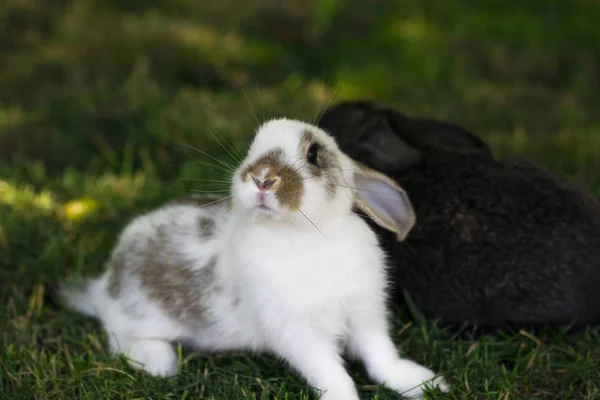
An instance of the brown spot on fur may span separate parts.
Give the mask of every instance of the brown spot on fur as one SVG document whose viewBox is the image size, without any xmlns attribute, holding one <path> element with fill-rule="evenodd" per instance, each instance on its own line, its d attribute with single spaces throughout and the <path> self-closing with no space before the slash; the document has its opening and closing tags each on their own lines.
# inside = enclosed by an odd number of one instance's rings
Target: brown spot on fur
<svg viewBox="0 0 600 400">
<path fill-rule="evenodd" d="M 138 272 L 141 284 L 146 290 L 149 297 L 159 303 L 166 312 L 180 322 L 190 326 L 197 326 L 203 319 L 205 311 L 201 301 L 204 293 L 215 284 L 215 269 L 218 257 L 214 256 L 208 260 L 204 267 L 197 269 L 191 269 L 191 264 L 196 260 L 181 260 L 181 255 L 173 253 L 172 246 L 164 246 L 168 241 L 166 226 L 161 226 L 158 230 L 156 239 L 151 247 L 155 248 L 146 256 L 146 262 Z M 153 257 L 154 253 L 159 257 Z"/>
<path fill-rule="evenodd" d="M 314 133 L 309 130 L 304 130 L 300 139 L 300 149 L 299 149 L 301 154 L 305 154 L 309 146 L 316 141 L 316 137 L 315 137 Z"/>
<path fill-rule="evenodd" d="M 200 230 L 200 237 L 204 239 L 207 239 L 213 236 L 216 230 L 216 223 L 214 219 L 203 216 L 199 217 L 198 223 Z"/>
<path fill-rule="evenodd" d="M 338 159 L 335 153 L 331 151 L 324 145 L 320 144 L 318 149 L 316 165 L 309 163 L 306 164 L 310 174 L 310 176 L 319 178 L 323 184 L 326 192 L 328 200 L 332 200 L 335 196 L 338 186 L 343 185 L 343 181 L 341 178 L 341 167 Z M 318 142 L 313 132 L 305 130 L 301 137 L 299 150 L 301 154 L 306 154 L 309 148 L 313 143 Z"/>
<path fill-rule="evenodd" d="M 250 179 L 250 173 L 258 174 L 262 169 L 267 169 L 271 175 L 277 174 L 275 172 L 281 169 L 285 166 L 282 159 L 283 155 L 283 150 L 280 148 L 276 148 L 267 152 L 262 156 L 244 168 L 241 173 L 242 178 L 245 183 Z"/>
<path fill-rule="evenodd" d="M 271 189 L 281 206 L 296 210 L 302 197 L 303 191 L 303 182 L 300 174 L 283 160 L 283 149 L 277 148 L 268 152 L 242 170 L 241 174 L 242 178 L 245 182 L 249 182 L 251 174 L 258 175 L 264 170 L 266 171 L 265 179 L 270 180 L 275 180 L 280 177 Z"/>
<path fill-rule="evenodd" d="M 276 197 L 281 205 L 294 210 L 300 205 L 304 187 L 301 175 L 294 169 L 290 166 L 286 166 L 280 171 L 281 183 L 276 193 Z"/>
<path fill-rule="evenodd" d="M 122 297 L 126 303 L 125 309 L 133 316 L 139 315 L 139 307 L 134 303 L 127 303 L 131 300 L 123 290 L 128 287 L 139 284 L 142 290 L 150 300 L 155 302 L 170 316 L 186 326 L 195 327 L 203 326 L 211 323 L 203 305 L 205 298 L 221 290 L 216 277 L 216 270 L 218 259 L 216 254 L 207 259 L 201 269 L 194 265 L 198 260 L 185 259 L 183 255 L 176 252 L 176 248 L 169 239 L 175 230 L 179 228 L 175 225 L 164 224 L 156 227 L 156 231 L 149 240 L 132 241 L 130 245 L 114 254 L 110 263 L 110 275 L 107 289 L 110 296 L 114 298 Z"/>
<path fill-rule="evenodd" d="M 122 284 L 125 268 L 126 270 L 126 258 L 124 252 L 114 253 L 110 262 L 110 268 L 111 272 L 109 276 L 107 287 L 107 291 L 110 297 L 114 299 L 118 298 L 121 292 L 122 288 Z"/>
</svg>

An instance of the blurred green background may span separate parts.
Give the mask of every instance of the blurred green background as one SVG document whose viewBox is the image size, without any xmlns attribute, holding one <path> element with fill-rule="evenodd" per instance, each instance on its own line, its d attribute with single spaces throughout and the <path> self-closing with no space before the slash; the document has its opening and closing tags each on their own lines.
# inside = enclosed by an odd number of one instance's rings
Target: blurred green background
<svg viewBox="0 0 600 400">
<path fill-rule="evenodd" d="M 44 303 L 48 281 L 100 271 L 120 228 L 133 215 L 194 190 L 222 194 L 225 185 L 200 185 L 191 178 L 224 175 L 221 169 L 200 164 L 213 162 L 183 144 L 193 145 L 226 160 L 227 156 L 214 137 L 220 137 L 242 152 L 258 122 L 279 115 L 313 121 L 326 106 L 347 99 L 372 99 L 409 114 L 450 120 L 472 130 L 490 143 L 497 156 L 525 156 L 600 195 L 600 2 L 592 0 L 371 0 L 241 1 L 145 0 L 4 0 L 0 6 L 0 324 L 0 392 L 11 398 L 98 398 L 197 398 L 201 393 L 208 398 L 287 398 L 292 399 L 305 389 L 301 380 L 289 375 L 276 360 L 242 355 L 218 357 L 187 356 L 182 361 L 183 375 L 171 382 L 149 379 L 104 354 L 103 335 L 96 324 Z M 414 316 L 401 308 L 394 319 L 396 337 L 409 356 L 449 375 L 456 388 L 452 398 L 528 399 L 541 398 L 600 398 L 599 381 L 600 340 L 596 331 L 573 334 L 544 333 L 539 339 L 526 332 L 501 334 L 461 342 L 432 321 L 414 322 Z M 356 368 L 365 397 L 379 392 Z M 392 392 L 381 390 L 380 399 L 394 398 Z"/>
<path fill-rule="evenodd" d="M 171 159 L 175 140 L 185 140 L 207 146 L 209 128 L 229 138 L 247 136 L 255 124 L 251 108 L 260 116 L 288 115 L 312 120 L 330 99 L 368 98 L 391 104 L 408 113 L 452 120 L 489 139 L 500 154 L 529 153 L 540 161 L 593 180 L 594 159 L 579 146 L 599 136 L 600 7 L 597 1 L 574 0 L 484 1 L 344 1 L 340 0 L 278 1 L 192 1 L 188 0 L 106 1 L 8 0 L 0 9 L 0 103 L 0 146 L 3 160 L 43 160 L 49 170 L 58 171 L 65 167 L 107 169 L 106 146 L 121 154 L 128 144 L 137 150 L 143 148 L 166 163 Z M 161 171 L 166 177 L 178 173 L 173 166 Z"/>
</svg>

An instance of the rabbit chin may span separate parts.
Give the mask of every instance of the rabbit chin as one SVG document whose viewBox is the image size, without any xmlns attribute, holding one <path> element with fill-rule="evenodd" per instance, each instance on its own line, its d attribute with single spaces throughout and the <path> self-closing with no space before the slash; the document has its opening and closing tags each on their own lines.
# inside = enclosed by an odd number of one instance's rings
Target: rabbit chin
<svg viewBox="0 0 600 400">
<path fill-rule="evenodd" d="M 278 210 L 278 208 L 274 208 L 268 205 L 258 203 L 248 210 L 252 215 L 256 219 L 279 220 L 287 219 L 285 214 Z"/>
<path fill-rule="evenodd" d="M 235 208 L 240 212 L 258 220 L 286 220 L 289 216 L 289 212 L 279 205 L 277 201 L 272 194 L 267 194 L 262 202 L 258 198 L 258 192 L 245 185 L 243 185 L 234 191 L 234 198 Z"/>
</svg>

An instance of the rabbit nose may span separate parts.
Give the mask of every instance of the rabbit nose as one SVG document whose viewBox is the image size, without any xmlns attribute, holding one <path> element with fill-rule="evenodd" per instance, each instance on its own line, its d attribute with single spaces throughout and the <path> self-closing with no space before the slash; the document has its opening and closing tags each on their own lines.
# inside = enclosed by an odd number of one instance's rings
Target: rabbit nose
<svg viewBox="0 0 600 400">
<path fill-rule="evenodd" d="M 252 178 L 257 187 L 262 191 L 268 190 L 269 189 L 277 182 L 278 178 L 273 179 L 269 180 L 263 180 L 258 178 L 254 176 L 252 176 Z"/>
</svg>

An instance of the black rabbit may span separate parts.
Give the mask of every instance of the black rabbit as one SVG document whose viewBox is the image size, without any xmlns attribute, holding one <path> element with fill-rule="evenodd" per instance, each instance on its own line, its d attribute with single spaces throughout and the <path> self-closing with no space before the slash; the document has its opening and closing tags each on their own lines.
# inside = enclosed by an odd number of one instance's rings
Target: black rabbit
<svg viewBox="0 0 600 400">
<path fill-rule="evenodd" d="M 417 224 L 404 242 L 397 242 L 395 235 L 373 225 L 380 235 L 395 264 L 393 273 L 396 301 L 402 301 L 402 291 L 408 292 L 420 311 L 452 324 L 473 323 L 481 326 L 498 327 L 513 325 L 562 325 L 583 326 L 600 321 L 600 203 L 581 189 L 524 160 L 497 160 L 483 141 L 459 126 L 434 120 L 413 118 L 370 102 L 341 102 L 325 112 L 318 124 L 335 137 L 343 151 L 351 157 L 394 178 L 408 193 L 415 208 Z"/>
</svg>

